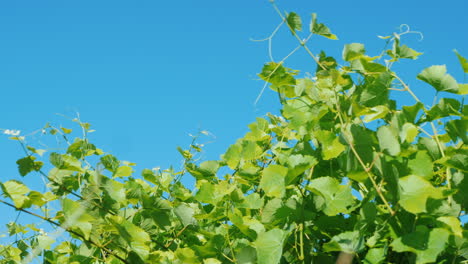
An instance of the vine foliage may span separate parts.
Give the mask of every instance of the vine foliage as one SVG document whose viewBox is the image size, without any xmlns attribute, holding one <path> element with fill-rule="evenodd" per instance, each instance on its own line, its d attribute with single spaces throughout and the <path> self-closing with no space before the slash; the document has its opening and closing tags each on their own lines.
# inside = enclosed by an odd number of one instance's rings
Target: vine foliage
<svg viewBox="0 0 468 264">
<path fill-rule="evenodd" d="M 39 258 L 45 263 L 261 263 L 334 263 L 340 254 L 347 254 L 357 263 L 460 263 L 468 260 L 468 232 L 461 220 L 468 206 L 468 136 L 468 108 L 462 101 L 468 91 L 468 84 L 458 83 L 447 71 L 444 65 L 429 66 L 417 75 L 417 85 L 437 91 L 433 106 L 426 106 L 403 79 L 392 70 L 392 65 L 401 60 L 413 60 L 422 54 L 401 43 L 401 33 L 382 37 L 390 47 L 377 56 L 368 56 L 362 43 L 345 44 L 341 58 L 337 59 L 322 52 L 316 56 L 306 44 L 313 35 L 335 40 L 337 36 L 313 14 L 309 28 L 303 32 L 302 19 L 295 13 L 283 13 L 273 4 L 285 26 L 298 41 L 298 46 L 282 60 L 266 63 L 258 76 L 278 94 L 282 109 L 279 115 L 267 114 L 249 125 L 250 131 L 230 146 L 219 160 L 198 161 L 202 146 L 196 140 L 206 132 L 201 132 L 187 149 L 178 148 L 184 160 L 183 169 L 144 169 L 140 175 L 135 175 L 133 163 L 125 162 L 95 146 L 89 139 L 90 125 L 75 118 L 83 135 L 69 141 L 75 133 L 71 129 L 46 126 L 42 131 L 69 143 L 64 151 L 47 154 L 27 143 L 25 138 L 19 135 L 12 137 L 24 147 L 26 155 L 17 161 L 20 175 L 38 174 L 46 180 L 46 192 L 32 190 L 19 180 L 1 181 L 2 204 L 34 217 L 43 224 L 11 222 L 7 226 L 12 243 L 0 246 L 0 263 L 28 263 Z M 299 78 L 299 71 L 285 67 L 286 58 L 303 48 L 317 66 L 315 73 Z M 415 100 L 413 104 L 399 107 L 397 102 L 390 97 L 391 92 L 405 94 Z M 195 179 L 195 189 L 188 189 L 183 183 L 186 176 Z M 456 51 L 464 73 L 468 73 L 468 61 Z M 46 232 L 37 226 L 45 224 L 52 227 Z M 298 34 L 308 32 L 309 36 L 302 38 Z"/>
</svg>

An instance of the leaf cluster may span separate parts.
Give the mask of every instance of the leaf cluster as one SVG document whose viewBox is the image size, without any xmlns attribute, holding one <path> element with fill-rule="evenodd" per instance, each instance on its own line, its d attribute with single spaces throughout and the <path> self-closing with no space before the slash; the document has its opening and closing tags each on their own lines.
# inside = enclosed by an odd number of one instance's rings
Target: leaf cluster
<svg viewBox="0 0 468 264">
<path fill-rule="evenodd" d="M 403 59 L 415 59 L 422 54 L 401 43 L 400 36 L 396 34 L 385 38 L 392 46 L 377 56 L 368 56 L 362 43 L 345 44 L 340 60 L 322 53 L 318 57 L 311 53 L 303 40 L 300 44 L 316 62 L 318 68 L 313 76 L 299 78 L 299 71 L 284 67 L 284 61 L 266 63 L 258 76 L 279 94 L 282 106 L 280 115 L 267 114 L 249 125 L 249 132 L 229 147 L 219 159 L 200 162 L 196 157 L 201 150 L 196 137 L 188 149 L 178 148 L 185 162 L 182 169 L 144 169 L 140 176 L 135 175 L 133 163 L 122 161 L 92 144 L 87 137 L 91 125 L 77 121 L 84 133 L 73 140 L 63 152 L 50 152 L 48 162 L 39 161 L 44 151 L 26 146 L 27 156 L 17 161 L 20 176 L 39 171 L 47 182 L 47 192 L 31 191 L 23 182 L 15 180 L 1 182 L 2 195 L 11 201 L 0 201 L 26 214 L 30 214 L 68 234 L 70 239 L 60 239 L 43 231 L 33 224 L 23 225 L 13 222 L 8 225 L 9 235 L 17 238 L 13 244 L 0 246 L 0 263 L 21 263 L 40 255 L 46 263 L 261 263 L 334 263 L 341 253 L 350 254 L 358 263 L 459 263 L 468 259 L 468 232 L 459 219 L 467 210 L 468 166 L 467 108 L 460 98 L 467 93 L 467 84 L 460 84 L 440 65 L 428 67 L 417 76 L 421 84 L 434 88 L 438 95 L 453 95 L 436 99 L 433 107 L 426 107 L 403 80 L 391 68 L 392 64 Z M 327 26 L 318 22 L 314 13 L 309 28 L 310 34 L 338 39 Z M 295 13 L 280 14 L 295 37 L 302 28 L 301 18 Z M 401 107 L 390 97 L 391 92 L 406 93 L 416 100 L 414 104 Z M 72 129 L 58 129 L 48 126 L 46 131 L 53 135 L 70 136 Z M 195 189 L 184 187 L 184 176 L 195 179 Z M 468 72 L 465 59 L 458 53 L 464 72 Z M 46 163 L 50 168 L 48 173 L 43 172 Z M 26 147 L 23 139 L 14 138 Z"/>
</svg>

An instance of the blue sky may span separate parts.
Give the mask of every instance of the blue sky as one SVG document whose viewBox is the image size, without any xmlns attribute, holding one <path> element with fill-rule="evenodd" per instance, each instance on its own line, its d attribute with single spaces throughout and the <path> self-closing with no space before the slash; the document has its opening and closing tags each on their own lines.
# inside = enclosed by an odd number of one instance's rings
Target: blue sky
<svg viewBox="0 0 468 264">
<path fill-rule="evenodd" d="M 21 130 L 23 135 L 35 131 L 48 122 L 76 129 L 70 120 L 62 116 L 76 117 L 77 111 L 83 121 L 90 122 L 96 130 L 90 138 L 99 147 L 121 159 L 138 163 L 137 173 L 143 168 L 179 166 L 181 159 L 175 147 L 189 145 L 191 138 L 187 135 L 200 129 L 207 130 L 217 137 L 206 146 L 205 159 L 216 159 L 226 148 L 247 131 L 247 125 L 257 117 L 278 110 L 277 96 L 271 91 L 266 91 L 257 105 L 253 104 L 263 85 L 256 75 L 268 60 L 267 43 L 250 41 L 267 37 L 281 20 L 266 0 L 213 1 L 121 1 L 117 0 L 39 1 L 0 1 L 0 128 Z M 425 1 L 396 0 L 379 4 L 376 0 L 338 1 L 319 1 L 285 0 L 276 2 L 282 10 L 298 12 L 308 25 L 311 12 L 317 13 L 319 21 L 327 24 L 340 40 L 334 41 L 313 37 L 310 46 L 316 54 L 323 49 L 330 55 L 340 58 L 343 44 L 355 42 L 364 43 L 371 55 L 377 55 L 385 43 L 376 37 L 398 31 L 401 24 L 407 24 L 414 30 L 425 34 L 421 42 L 418 35 L 406 35 L 402 42 L 425 54 L 416 61 L 409 61 L 396 65 L 396 69 L 423 99 L 428 100 L 434 95 L 433 91 L 415 77 L 423 68 L 436 64 L 447 64 L 449 72 L 459 81 L 463 80 L 462 71 L 452 50 L 456 48 L 463 56 L 468 57 L 467 0 Z M 2 169 L 0 180 L 20 179 L 14 162 L 23 155 L 18 145 L 3 135 L 0 139 L 0 162 Z M 284 27 L 273 43 L 273 52 L 277 60 L 287 54 L 297 44 Z M 315 72 L 315 65 L 303 52 L 298 52 L 285 64 L 304 72 Z M 0 211 L 5 212 L 0 223 L 14 220 L 16 212 L 0 206 Z M 37 182 L 37 175 L 30 175 L 25 182 Z"/>
</svg>

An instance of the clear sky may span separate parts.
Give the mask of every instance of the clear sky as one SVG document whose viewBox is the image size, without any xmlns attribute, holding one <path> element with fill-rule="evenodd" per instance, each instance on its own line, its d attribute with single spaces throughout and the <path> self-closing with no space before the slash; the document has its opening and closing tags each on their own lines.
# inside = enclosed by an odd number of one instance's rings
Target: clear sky
<svg viewBox="0 0 468 264">
<path fill-rule="evenodd" d="M 192 139 L 187 135 L 201 129 L 211 131 L 217 138 L 206 147 L 205 159 L 216 159 L 226 148 L 247 131 L 247 126 L 255 117 L 278 111 L 277 96 L 271 91 L 267 91 L 257 105 L 253 104 L 263 85 L 256 75 L 268 60 L 267 43 L 250 41 L 267 37 L 281 20 L 266 0 L 142 1 L 100 0 L 60 1 L 44 0 L 0 1 L 0 129 L 20 129 L 23 135 L 35 131 L 49 122 L 66 127 L 75 128 L 72 122 L 60 115 L 75 117 L 78 111 L 82 120 L 91 123 L 96 131 L 89 137 L 99 147 L 121 159 L 138 163 L 137 174 L 144 168 L 178 166 L 181 160 L 175 146 L 187 146 Z M 323 49 L 330 55 L 340 58 L 343 45 L 347 43 L 360 42 L 365 44 L 370 55 L 377 55 L 385 43 L 376 37 L 398 31 L 401 24 L 408 24 L 412 30 L 422 32 L 425 38 L 419 42 L 419 35 L 406 35 L 402 42 L 425 54 L 416 61 L 409 60 L 396 66 L 396 71 L 401 70 L 406 81 L 424 98 L 429 101 L 434 91 L 414 77 L 424 68 L 436 64 L 447 64 L 449 72 L 459 81 L 463 81 L 462 71 L 452 50 L 457 49 L 463 56 L 468 57 L 468 1 L 462 0 L 324 1 L 284 0 L 276 2 L 282 10 L 298 12 L 308 25 L 311 12 L 317 13 L 319 21 L 327 24 L 340 40 L 334 41 L 314 37 L 309 45 L 316 54 Z M 0 135 L 0 180 L 21 179 L 17 171 L 15 161 L 23 155 L 18 144 Z M 285 27 L 273 43 L 273 50 L 276 60 L 286 55 L 297 44 Z M 315 64 L 302 52 L 297 52 L 286 65 L 304 72 L 315 72 Z M 16 213 L 0 204 L 1 224 L 15 219 Z M 34 174 L 23 180 L 34 182 Z"/>
</svg>

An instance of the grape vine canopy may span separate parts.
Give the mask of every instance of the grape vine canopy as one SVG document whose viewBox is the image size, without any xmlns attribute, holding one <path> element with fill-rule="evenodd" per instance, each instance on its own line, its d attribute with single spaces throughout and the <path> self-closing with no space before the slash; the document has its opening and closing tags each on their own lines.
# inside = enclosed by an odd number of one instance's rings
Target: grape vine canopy
<svg viewBox="0 0 468 264">
<path fill-rule="evenodd" d="M 298 46 L 283 60 L 267 62 L 259 74 L 266 86 L 277 92 L 282 107 L 279 115 L 267 114 L 249 125 L 250 131 L 231 145 L 219 159 L 200 162 L 198 158 L 202 146 L 196 142 L 204 131 L 199 134 L 188 148 L 179 150 L 184 160 L 183 169 L 145 170 L 139 176 L 134 173 L 133 163 L 122 161 L 94 145 L 89 139 L 90 125 L 75 118 L 81 134 L 71 129 L 49 125 L 43 128 L 44 133 L 68 143 L 67 148 L 57 152 L 45 151 L 27 142 L 27 138 L 17 135 L 10 138 L 19 142 L 27 154 L 17 161 L 20 176 L 43 177 L 47 187 L 44 192 L 32 190 L 22 181 L 8 180 L 0 183 L 3 197 L 0 202 L 53 227 L 46 232 L 39 228 L 37 223 L 23 224 L 12 222 L 7 225 L 13 243 L 0 246 L 0 263 L 28 263 L 39 258 L 45 263 L 202 263 L 206 264 L 227 263 L 333 263 L 343 256 L 356 263 L 468 263 L 468 232 L 461 218 L 466 212 L 468 203 L 468 136 L 468 107 L 462 102 L 468 91 L 468 84 L 460 83 L 448 73 L 445 65 L 436 65 L 425 68 L 416 76 L 418 85 L 437 91 L 433 106 L 428 106 L 420 101 L 409 85 L 391 68 L 393 64 L 402 60 L 414 60 L 422 54 L 403 44 L 400 33 L 381 38 L 389 45 L 381 54 L 368 55 L 363 43 L 344 44 L 342 58 L 335 58 L 323 52 L 314 55 L 307 44 L 313 34 L 337 41 L 337 36 L 313 14 L 308 27 L 303 26 L 303 19 L 295 12 L 283 13 L 272 3 L 282 21 L 280 26 L 288 27 Z M 300 72 L 285 66 L 288 56 L 302 48 L 317 65 L 315 73 L 300 78 Z M 399 93 L 414 100 L 413 104 L 399 107 L 390 93 Z M 464 72 L 468 74 L 468 61 L 455 51 Z M 185 177 L 194 177 L 195 189 L 189 189 L 184 184 Z"/>
</svg>

